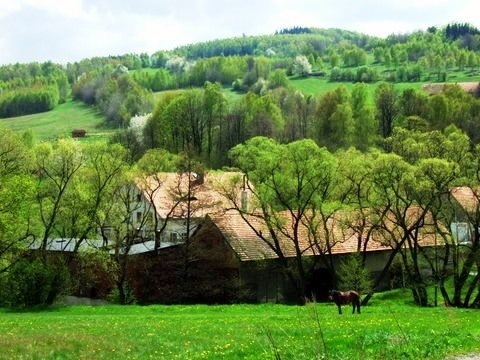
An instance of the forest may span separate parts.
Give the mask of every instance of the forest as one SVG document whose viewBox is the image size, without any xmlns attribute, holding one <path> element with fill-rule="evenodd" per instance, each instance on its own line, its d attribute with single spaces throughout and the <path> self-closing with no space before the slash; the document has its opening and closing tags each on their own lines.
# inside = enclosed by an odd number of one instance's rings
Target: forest
<svg viewBox="0 0 480 360">
<path fill-rule="evenodd" d="M 63 65 L 48 63 L 17 64 L 0 66 L 0 119 L 47 111 L 66 101 L 80 101 L 99 110 L 105 120 L 105 125 L 119 130 L 104 142 L 84 142 L 68 138 L 37 142 L 30 131 L 20 134 L 0 126 L 0 304 L 14 307 L 48 304 L 68 289 L 80 289 L 98 275 L 86 271 L 83 278 L 73 278 L 65 264 L 46 255 L 47 240 L 54 237 L 75 238 L 85 242 L 107 224 L 116 228 L 118 241 L 116 255 L 74 253 L 72 261 L 86 269 L 93 264 L 106 269 L 117 289 L 118 301 L 128 304 L 127 259 L 118 249 L 133 245 L 135 228 L 131 220 L 132 195 L 124 190 L 133 180 L 163 172 L 237 170 L 247 175 L 258 191 L 255 196 L 264 220 L 274 219 L 281 211 L 290 210 L 297 222 L 321 227 L 342 210 L 356 213 L 360 222 L 374 219 L 377 229 L 390 239 L 394 253 L 406 274 L 416 304 L 428 306 L 427 286 L 437 284 L 446 303 L 461 307 L 480 307 L 479 275 L 471 277 L 472 272 L 480 273 L 479 209 L 469 218 L 474 233 L 471 245 L 459 248 L 443 224 L 452 223 L 450 189 L 460 186 L 470 187 L 479 201 L 480 101 L 478 92 L 466 92 L 460 83 L 480 81 L 480 31 L 467 24 L 450 24 L 445 27 L 392 36 L 382 39 L 336 29 L 293 28 L 281 30 L 273 35 L 219 40 L 185 46 L 166 52 L 93 58 Z M 420 247 L 417 234 L 427 221 L 443 238 L 444 250 L 433 255 Z M 303 93 L 294 83 L 307 77 L 334 84 L 333 89 L 315 95 Z M 298 261 L 296 267 L 283 269 L 292 281 L 303 285 L 314 266 Z M 32 261 L 24 251 L 31 240 L 40 243 L 41 255 Z M 428 83 L 446 83 L 439 92 L 431 94 L 420 87 Z M 269 222 L 271 234 L 283 233 L 281 222 Z M 420 272 L 420 262 L 431 268 L 430 278 Z M 418 219 L 412 224 L 407 209 L 418 210 Z M 32 282 L 43 283 L 32 293 Z M 392 234 L 391 222 L 396 223 L 395 238 Z"/>
</svg>

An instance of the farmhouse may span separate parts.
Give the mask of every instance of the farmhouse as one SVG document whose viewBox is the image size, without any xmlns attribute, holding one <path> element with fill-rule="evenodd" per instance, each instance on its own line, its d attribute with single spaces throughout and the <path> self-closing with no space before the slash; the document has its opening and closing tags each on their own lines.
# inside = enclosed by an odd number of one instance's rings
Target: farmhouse
<svg viewBox="0 0 480 360">
<path fill-rule="evenodd" d="M 156 241 L 158 246 L 165 244 L 177 244 L 184 243 L 187 238 L 187 233 L 191 235 L 199 224 L 207 214 L 215 214 L 223 211 L 228 205 L 228 200 L 217 191 L 224 183 L 242 174 L 231 172 L 211 172 L 207 174 L 187 173 L 180 174 L 174 173 L 159 173 L 153 176 L 137 179 L 135 185 L 135 204 L 132 214 L 132 222 L 139 230 L 145 242 Z M 145 245 L 147 250 L 150 245 Z"/>
<path fill-rule="evenodd" d="M 262 218 L 254 215 L 243 215 L 227 200 L 224 185 L 235 179 L 237 184 L 242 184 L 242 173 L 213 172 L 204 175 L 163 173 L 137 181 L 133 195 L 135 204 L 131 219 L 138 231 L 142 233 L 141 240 L 126 248 L 128 259 L 127 279 L 138 300 L 143 303 L 165 303 L 188 302 L 219 303 L 239 301 L 266 302 L 286 302 L 293 291 L 292 285 L 284 276 L 280 257 L 268 228 Z M 308 291 L 319 300 L 325 299 L 334 282 L 333 270 L 347 255 L 360 251 L 365 254 L 365 262 L 369 271 L 375 274 L 381 271 L 391 255 L 401 232 L 395 225 L 395 218 L 391 215 L 388 232 L 376 231 L 371 223 L 362 228 L 359 215 L 352 212 L 338 211 L 330 219 L 325 227 L 319 227 L 314 233 L 304 225 L 300 226 L 298 239 L 301 252 L 307 261 L 315 264 L 307 280 Z M 279 235 L 281 253 L 292 265 L 296 260 L 296 253 L 290 235 L 292 218 L 287 212 L 280 214 L 284 219 L 286 232 Z M 423 223 L 419 233 L 421 246 L 431 246 L 441 243 L 432 225 Z M 69 252 L 76 242 L 60 239 L 53 239 L 47 250 Z M 247 208 L 251 195 L 244 186 L 238 185 L 234 190 L 243 209 Z M 408 212 L 409 221 L 414 223 L 419 213 L 418 209 L 412 207 Z M 102 247 L 105 243 L 89 241 L 84 246 Z M 390 284 L 387 277 L 382 286 L 386 289 Z"/>
<path fill-rule="evenodd" d="M 232 205 L 220 190 L 223 184 L 234 178 L 242 178 L 242 174 L 236 173 L 213 172 L 202 176 L 194 174 L 189 177 L 171 173 L 160 174 L 137 183 L 138 213 L 132 215 L 142 232 L 144 241 L 133 245 L 128 252 L 132 257 L 129 278 L 139 300 L 146 302 L 175 302 L 185 295 L 189 301 L 208 302 L 227 302 L 241 300 L 260 302 L 283 302 L 292 290 L 282 274 L 279 257 L 265 235 L 269 230 L 259 217 L 250 216 L 247 223 L 237 210 L 231 210 Z M 359 220 L 351 213 L 339 212 L 328 222 L 328 229 L 318 230 L 314 241 L 310 232 L 304 226 L 300 231 L 299 239 L 303 257 L 315 259 L 316 265 L 310 276 L 308 287 L 321 301 L 334 283 L 332 270 L 349 254 L 361 251 L 365 253 L 366 266 L 373 275 L 381 271 L 392 253 L 396 239 L 402 236 L 392 221 L 388 232 L 368 231 L 368 227 L 362 230 L 354 223 Z M 424 224 L 420 232 L 421 246 L 432 246 L 441 242 L 436 236 L 433 227 Z M 286 234 L 281 241 L 282 252 L 290 263 L 295 261 L 295 250 Z M 249 195 L 240 188 L 236 189 L 242 202 L 247 202 Z M 414 222 L 419 210 L 412 207 L 409 211 L 410 222 Z M 184 267 L 188 266 L 189 280 L 182 279 Z M 382 286 L 390 286 L 388 277 Z M 158 236 L 158 226 L 165 226 Z M 149 220 L 142 222 L 145 212 Z M 292 220 L 285 214 L 285 221 Z"/>
</svg>

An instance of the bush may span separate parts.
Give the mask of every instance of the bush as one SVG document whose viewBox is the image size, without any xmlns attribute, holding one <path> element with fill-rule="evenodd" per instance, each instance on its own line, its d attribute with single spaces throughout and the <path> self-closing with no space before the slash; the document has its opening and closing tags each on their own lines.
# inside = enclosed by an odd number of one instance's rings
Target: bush
<svg viewBox="0 0 480 360">
<path fill-rule="evenodd" d="M 98 298 L 105 299 L 115 285 L 116 264 L 108 252 L 102 251 L 87 251 L 77 253 L 73 265 L 73 270 L 71 293 L 76 296 L 94 298 Z"/>
<path fill-rule="evenodd" d="M 118 286 L 113 289 L 107 296 L 107 300 L 109 303 L 125 305 L 130 305 L 138 303 L 134 293 L 134 292 L 130 285 L 128 283 L 124 283 L 123 288 L 124 295 L 122 296 L 118 287 Z"/>
<path fill-rule="evenodd" d="M 360 254 L 351 254 L 342 262 L 340 266 L 338 275 L 340 280 L 339 285 L 342 290 L 354 290 L 362 294 L 367 294 L 373 291 L 373 282 L 370 274 L 368 270 L 363 266 L 361 256 Z"/>
<path fill-rule="evenodd" d="M 26 308 L 36 306 L 50 305 L 55 301 L 57 297 L 67 289 L 69 284 L 69 272 L 63 260 L 53 258 L 45 261 L 38 259 L 23 259 L 12 266 L 3 278 L 1 282 L 0 295 L 0 303 L 4 306 L 12 308 Z"/>
</svg>

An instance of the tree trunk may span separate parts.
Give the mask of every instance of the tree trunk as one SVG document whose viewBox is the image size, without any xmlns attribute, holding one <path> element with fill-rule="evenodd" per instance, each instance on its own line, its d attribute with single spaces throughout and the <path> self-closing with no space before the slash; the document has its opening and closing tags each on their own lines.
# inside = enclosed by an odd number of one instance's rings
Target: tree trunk
<svg viewBox="0 0 480 360">
<path fill-rule="evenodd" d="M 394 249 L 390 255 L 390 256 L 380 274 L 376 277 L 373 287 L 374 292 L 375 290 L 380 284 L 383 280 L 385 276 L 386 276 L 395 257 L 401 248 L 401 244 Z M 362 306 L 366 306 L 373 295 L 373 291 L 372 293 L 367 294 L 363 299 L 361 303 Z M 403 240 L 402 243 L 403 245 Z"/>
<path fill-rule="evenodd" d="M 423 284 L 417 284 L 412 287 L 412 293 L 415 303 L 420 306 L 424 307 L 428 306 L 428 296 L 426 288 Z"/>
</svg>

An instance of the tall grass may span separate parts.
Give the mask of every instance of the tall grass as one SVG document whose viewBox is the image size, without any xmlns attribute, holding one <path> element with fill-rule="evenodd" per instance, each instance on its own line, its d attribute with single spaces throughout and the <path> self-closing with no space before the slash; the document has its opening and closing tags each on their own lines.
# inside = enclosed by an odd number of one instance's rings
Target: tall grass
<svg viewBox="0 0 480 360">
<path fill-rule="evenodd" d="M 128 358 L 137 359 L 321 359 L 442 359 L 451 354 L 480 351 L 480 311 L 446 308 L 418 308 L 403 300 L 405 295 L 395 293 L 384 296 L 380 295 L 373 298 L 370 305 L 364 308 L 361 315 L 345 311 L 345 315 L 338 315 L 335 304 L 310 304 L 304 307 L 267 304 L 260 305 L 176 306 L 145 306 L 59 307 L 44 311 L 18 312 L 0 311 L 0 359 L 92 359 Z"/>
</svg>

